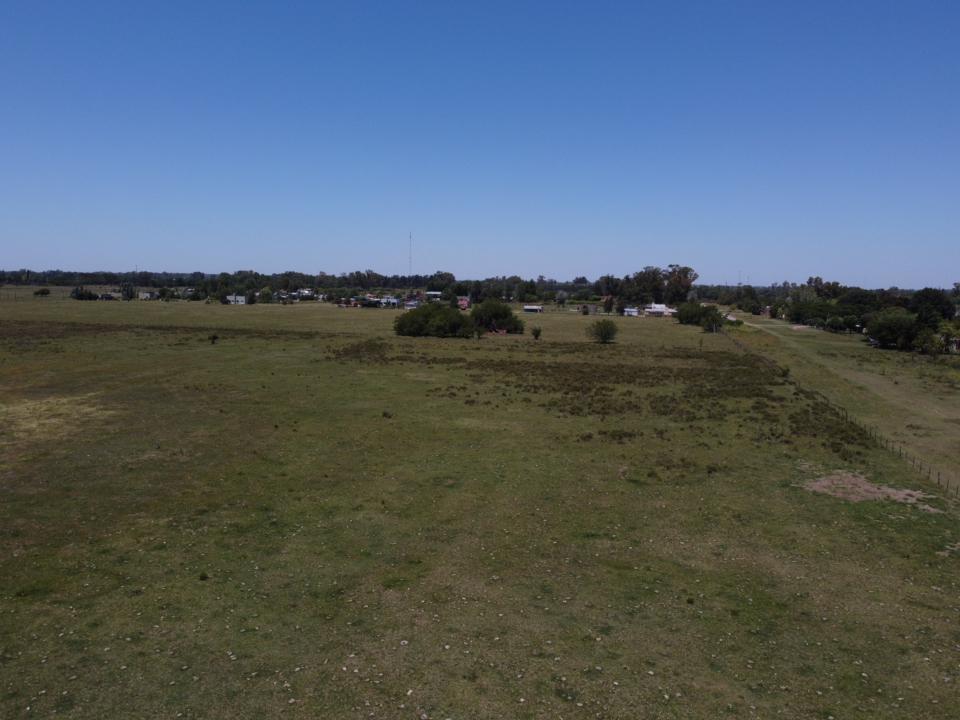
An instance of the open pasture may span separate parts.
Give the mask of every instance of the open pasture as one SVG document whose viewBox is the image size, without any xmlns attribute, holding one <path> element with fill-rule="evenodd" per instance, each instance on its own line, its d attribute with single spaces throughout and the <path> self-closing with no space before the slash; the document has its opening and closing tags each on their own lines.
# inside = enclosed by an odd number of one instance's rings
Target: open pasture
<svg viewBox="0 0 960 720">
<path fill-rule="evenodd" d="M 544 335 L 458 340 L 395 338 L 390 329 L 394 311 L 343 309 L 322 305 L 227 307 L 194 303 L 98 303 L 45 300 L 0 304 L 0 717 L 295 718 L 955 718 L 960 677 L 960 533 L 955 502 L 935 492 L 794 380 L 720 337 L 665 320 L 621 318 L 617 344 L 586 343 L 587 318 L 568 312 L 524 317 Z M 870 489 L 874 498 L 858 502 L 811 489 Z"/>
<path fill-rule="evenodd" d="M 743 316 L 748 325 L 735 333 L 736 337 L 757 351 L 788 367 L 801 384 L 819 391 L 891 440 L 901 445 L 913 456 L 950 473 L 952 481 L 960 481 L 960 357 L 953 355 L 931 356 L 872 348 L 859 335 L 835 334 L 771 319 Z"/>
</svg>

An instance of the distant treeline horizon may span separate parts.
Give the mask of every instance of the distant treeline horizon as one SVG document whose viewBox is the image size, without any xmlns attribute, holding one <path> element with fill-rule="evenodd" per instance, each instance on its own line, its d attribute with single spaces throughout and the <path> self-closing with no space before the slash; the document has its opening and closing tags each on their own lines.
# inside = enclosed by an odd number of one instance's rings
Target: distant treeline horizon
<svg viewBox="0 0 960 720">
<path fill-rule="evenodd" d="M 591 281 L 585 276 L 577 276 L 570 280 L 558 280 L 540 275 L 535 279 L 514 275 L 494 276 L 482 279 L 457 278 L 452 272 L 438 271 L 431 274 L 385 275 L 369 270 L 335 274 L 323 272 L 313 274 L 296 271 L 261 273 L 251 270 L 239 270 L 229 273 L 146 271 L 87 271 L 53 270 L 37 271 L 28 269 L 0 270 L 0 284 L 17 285 L 83 286 L 128 285 L 147 288 L 196 288 L 202 291 L 217 287 L 237 293 L 269 287 L 275 290 L 296 290 L 300 288 L 326 289 L 383 290 L 423 289 L 445 291 L 456 285 L 461 295 L 468 295 L 479 286 L 501 286 L 504 295 L 530 294 L 538 296 L 544 292 L 589 293 L 593 296 L 636 295 L 631 286 L 650 296 L 652 301 L 663 302 L 672 273 L 676 288 L 696 289 L 699 299 L 715 299 L 737 288 L 753 288 L 759 295 L 773 299 L 790 295 L 791 290 L 803 287 L 815 287 L 820 295 L 838 297 L 844 289 L 860 289 L 907 297 L 921 288 L 871 288 L 824 281 L 818 277 L 811 277 L 803 282 L 786 281 L 772 284 L 732 283 L 697 283 L 698 275 L 691 267 L 670 265 L 666 268 L 651 266 L 621 278 L 607 273 Z M 939 288 L 957 294 L 960 283 L 954 283 L 952 288 Z M 687 298 L 672 297 L 673 302 Z"/>
</svg>

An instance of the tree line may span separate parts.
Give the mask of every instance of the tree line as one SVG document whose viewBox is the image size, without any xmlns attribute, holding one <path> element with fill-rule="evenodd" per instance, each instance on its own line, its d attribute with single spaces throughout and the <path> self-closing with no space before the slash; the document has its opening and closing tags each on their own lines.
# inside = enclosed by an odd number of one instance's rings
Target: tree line
<svg viewBox="0 0 960 720">
<path fill-rule="evenodd" d="M 685 300 L 698 276 L 691 267 L 670 264 L 667 268 L 649 266 L 640 271 L 621 277 L 605 275 L 592 282 L 584 276 L 562 281 L 541 276 L 526 279 L 516 275 L 492 277 L 480 280 L 457 279 L 453 273 L 440 271 L 427 275 L 383 275 L 372 270 L 356 271 L 334 275 L 323 272 L 309 274 L 293 271 L 271 274 L 247 270 L 219 274 L 155 272 L 80 272 L 53 270 L 39 272 L 25 269 L 10 271 L 0 270 L 0 285 L 42 285 L 79 287 L 96 286 L 149 288 L 168 291 L 179 288 L 190 288 L 192 299 L 221 298 L 229 294 L 247 294 L 269 288 L 272 294 L 279 291 L 290 292 L 306 288 L 337 297 L 350 297 L 367 293 L 422 290 L 443 292 L 445 296 L 466 296 L 476 304 L 487 298 L 507 299 L 519 302 L 582 302 L 614 297 L 625 303 L 680 302 Z"/>
<path fill-rule="evenodd" d="M 786 283 L 765 287 L 739 286 L 735 288 L 716 287 L 710 288 L 698 287 L 697 292 L 703 298 L 712 296 L 718 303 L 735 306 L 747 312 L 758 314 L 767 309 L 771 317 L 778 318 L 797 324 L 809 325 L 836 333 L 865 333 L 872 342 L 881 347 L 935 354 L 954 348 L 960 338 L 960 283 L 955 283 L 950 290 L 928 287 L 913 291 L 895 288 L 871 290 L 824 281 L 821 277 L 810 277 L 804 284 Z"/>
</svg>

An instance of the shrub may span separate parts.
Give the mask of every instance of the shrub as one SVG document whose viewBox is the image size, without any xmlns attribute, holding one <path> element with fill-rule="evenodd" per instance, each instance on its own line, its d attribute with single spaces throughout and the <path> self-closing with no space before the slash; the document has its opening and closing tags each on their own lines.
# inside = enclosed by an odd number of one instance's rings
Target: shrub
<svg viewBox="0 0 960 720">
<path fill-rule="evenodd" d="M 524 322 L 516 316 L 510 306 L 494 298 L 488 298 L 472 309 L 470 316 L 474 324 L 488 331 L 495 332 L 522 333 L 524 329 Z"/>
<path fill-rule="evenodd" d="M 71 298 L 78 300 L 98 300 L 98 294 L 86 289 L 82 286 L 78 286 L 73 289 L 70 294 Z"/>
<path fill-rule="evenodd" d="M 42 297 L 49 296 L 50 292 L 49 288 L 44 288 L 36 289 L 33 293 L 34 296 Z"/>
<path fill-rule="evenodd" d="M 825 327 L 828 331 L 836 333 L 844 332 L 847 328 L 846 324 L 842 318 L 838 316 L 832 316 L 827 318 Z"/>
<path fill-rule="evenodd" d="M 677 312 L 677 319 L 681 324 L 696 325 L 700 325 L 705 308 L 696 302 L 689 302 L 680 305 Z"/>
<path fill-rule="evenodd" d="M 715 333 L 720 331 L 726 321 L 722 314 L 716 306 L 703 307 L 700 317 L 700 325 L 705 332 L 711 332 Z"/>
<path fill-rule="evenodd" d="M 938 355 L 944 352 L 948 348 L 943 336 L 937 332 L 927 327 L 921 325 L 913 342 L 913 349 L 924 354 L 931 355 Z"/>
<path fill-rule="evenodd" d="M 415 309 L 406 312 L 394 319 L 394 329 L 396 334 L 406 336 L 458 337 L 466 338 L 472 336 L 476 327 L 472 318 L 448 306 L 436 303 L 427 303 Z"/>
<path fill-rule="evenodd" d="M 612 343 L 617 334 L 619 329 L 617 325 L 613 320 L 607 319 L 602 319 L 595 322 L 587 328 L 587 335 L 597 342 L 604 344 Z"/>
<path fill-rule="evenodd" d="M 540 339 L 542 332 L 542 328 L 538 326 L 533 326 L 531 329 L 531 333 L 534 339 L 538 341 Z"/>
</svg>

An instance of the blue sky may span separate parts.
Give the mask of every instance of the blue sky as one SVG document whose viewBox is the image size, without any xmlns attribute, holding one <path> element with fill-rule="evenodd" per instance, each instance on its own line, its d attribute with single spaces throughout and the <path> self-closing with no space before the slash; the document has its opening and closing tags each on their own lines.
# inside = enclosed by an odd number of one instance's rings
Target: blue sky
<svg viewBox="0 0 960 720">
<path fill-rule="evenodd" d="M 960 2 L 485 2 L 481 3 L 15 2 L 0 2 L 0 268 L 227 271 L 237 269 L 407 272 L 407 232 L 414 232 L 414 272 L 448 270 L 463 278 L 516 273 L 526 276 L 622 275 L 649 264 L 688 263 L 708 282 L 805 280 L 810 274 L 866 286 L 950 286 L 960 275 Z"/>
</svg>

